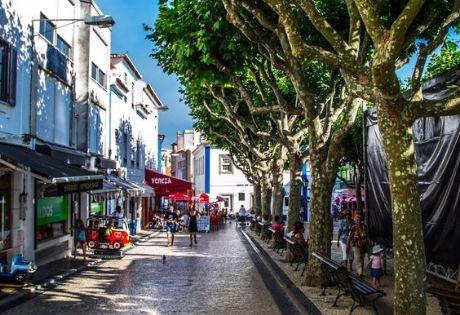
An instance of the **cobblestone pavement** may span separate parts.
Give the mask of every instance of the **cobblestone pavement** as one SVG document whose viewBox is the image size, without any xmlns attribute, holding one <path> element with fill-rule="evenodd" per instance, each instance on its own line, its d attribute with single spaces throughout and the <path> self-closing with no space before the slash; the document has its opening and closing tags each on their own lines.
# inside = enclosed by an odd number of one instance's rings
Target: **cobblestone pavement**
<svg viewBox="0 0 460 315">
<path fill-rule="evenodd" d="M 190 248 L 187 234 L 181 233 L 176 236 L 175 246 L 167 248 L 164 233 L 143 243 L 128 252 L 123 260 L 112 260 L 91 268 L 74 277 L 69 278 L 66 282 L 39 296 L 4 313 L 13 315 L 26 314 L 190 314 L 281 314 L 236 231 L 233 224 L 216 232 L 198 235 L 198 245 Z M 163 264 L 163 254 L 167 258 Z"/>
</svg>

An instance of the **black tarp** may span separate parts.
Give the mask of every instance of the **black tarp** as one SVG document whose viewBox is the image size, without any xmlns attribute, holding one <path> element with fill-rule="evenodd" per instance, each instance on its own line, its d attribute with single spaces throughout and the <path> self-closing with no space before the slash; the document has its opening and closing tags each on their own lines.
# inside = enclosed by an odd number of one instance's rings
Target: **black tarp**
<svg viewBox="0 0 460 315">
<path fill-rule="evenodd" d="M 433 117 L 418 119 L 413 125 L 413 135 L 417 165 L 418 187 L 421 202 L 427 262 L 432 262 L 457 269 L 460 258 L 460 114 L 455 116 Z M 368 110 L 365 117 L 365 142 L 366 170 L 366 200 L 367 204 L 369 232 L 371 240 L 388 247 L 392 247 L 391 199 L 384 148 L 381 136 L 378 127 L 376 114 L 374 110 Z M 460 82 L 457 69 L 444 75 L 431 80 L 424 85 L 424 98 L 433 100 L 442 99 L 448 96 L 453 91 L 452 85 Z"/>
</svg>

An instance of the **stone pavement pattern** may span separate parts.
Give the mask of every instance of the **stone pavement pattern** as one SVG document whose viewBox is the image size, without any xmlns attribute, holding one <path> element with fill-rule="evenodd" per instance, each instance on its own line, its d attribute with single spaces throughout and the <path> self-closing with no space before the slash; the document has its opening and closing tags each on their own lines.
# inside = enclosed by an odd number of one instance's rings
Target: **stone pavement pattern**
<svg viewBox="0 0 460 315">
<path fill-rule="evenodd" d="M 165 247 L 166 241 L 163 233 L 140 244 L 126 254 L 122 260 L 112 260 L 91 268 L 39 296 L 4 313 L 13 315 L 26 314 L 198 314 L 281 314 L 264 284 L 234 228 L 230 226 L 215 233 L 199 234 L 197 247 L 189 248 L 188 234 L 177 234 L 175 247 Z M 166 255 L 166 263 L 162 261 L 162 254 Z"/>
</svg>

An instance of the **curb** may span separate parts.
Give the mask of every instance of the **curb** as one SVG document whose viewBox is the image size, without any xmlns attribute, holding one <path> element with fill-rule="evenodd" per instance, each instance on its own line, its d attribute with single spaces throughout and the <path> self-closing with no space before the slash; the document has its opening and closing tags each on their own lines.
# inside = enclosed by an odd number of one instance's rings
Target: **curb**
<svg viewBox="0 0 460 315">
<path fill-rule="evenodd" d="M 86 264 L 68 270 L 63 273 L 55 275 L 29 287 L 23 288 L 14 293 L 9 296 L 0 299 L 0 313 L 16 306 L 45 292 L 46 291 L 55 287 L 62 283 L 66 279 L 83 271 L 91 267 L 101 264 L 105 262 L 102 258 L 98 258 Z M 123 252 L 129 251 L 135 248 L 136 244 L 157 236 L 161 232 L 155 231 L 140 238 L 133 242 L 133 246 L 126 248 Z"/>
<path fill-rule="evenodd" d="M 269 266 L 274 272 L 278 281 L 282 283 L 289 296 L 292 301 L 297 307 L 298 309 L 311 315 L 322 315 L 322 313 L 316 306 L 297 286 L 277 264 L 273 260 L 255 238 L 243 229 L 240 229 L 240 233 L 250 241 L 250 246 L 254 246 L 254 251 L 267 262 Z"/>
</svg>

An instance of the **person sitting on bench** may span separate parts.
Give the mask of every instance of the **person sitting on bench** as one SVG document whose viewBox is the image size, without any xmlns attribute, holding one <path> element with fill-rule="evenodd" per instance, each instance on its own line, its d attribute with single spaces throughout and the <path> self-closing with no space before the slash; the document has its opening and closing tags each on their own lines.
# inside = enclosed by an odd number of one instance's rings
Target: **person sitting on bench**
<svg viewBox="0 0 460 315">
<path fill-rule="evenodd" d="M 300 245 L 306 254 L 308 253 L 308 237 L 306 240 L 304 237 L 304 226 L 302 222 L 298 221 L 294 223 L 294 230 L 292 234 L 292 238 L 296 243 L 296 244 Z"/>
<path fill-rule="evenodd" d="M 274 219 L 271 226 L 275 232 L 276 233 L 282 238 L 284 237 L 284 228 L 282 227 L 282 223 L 280 222 L 280 218 L 277 214 L 274 218 Z"/>
</svg>

